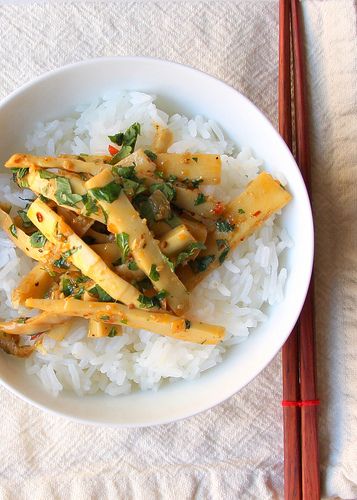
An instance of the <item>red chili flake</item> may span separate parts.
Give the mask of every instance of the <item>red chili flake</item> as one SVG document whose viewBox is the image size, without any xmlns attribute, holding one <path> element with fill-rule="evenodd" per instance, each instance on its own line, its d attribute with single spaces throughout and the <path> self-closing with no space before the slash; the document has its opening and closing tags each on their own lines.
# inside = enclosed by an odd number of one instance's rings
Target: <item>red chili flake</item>
<svg viewBox="0 0 357 500">
<path fill-rule="evenodd" d="M 43 332 L 41 332 L 30 336 L 31 340 L 34 340 L 43 335 Z"/>
<path fill-rule="evenodd" d="M 37 212 L 36 215 L 38 221 L 41 222 L 43 221 L 43 215 L 39 212 Z"/>
<path fill-rule="evenodd" d="M 261 211 L 260 210 L 256 211 L 254 214 L 253 212 L 253 216 L 257 217 L 257 216 L 261 214 Z"/>
<path fill-rule="evenodd" d="M 221 202 L 217 202 L 214 207 L 213 212 L 217 215 L 221 215 L 224 211 L 224 206 Z"/>
<path fill-rule="evenodd" d="M 108 148 L 109 153 L 113 156 L 119 152 L 119 150 L 111 145 L 109 145 Z"/>
</svg>

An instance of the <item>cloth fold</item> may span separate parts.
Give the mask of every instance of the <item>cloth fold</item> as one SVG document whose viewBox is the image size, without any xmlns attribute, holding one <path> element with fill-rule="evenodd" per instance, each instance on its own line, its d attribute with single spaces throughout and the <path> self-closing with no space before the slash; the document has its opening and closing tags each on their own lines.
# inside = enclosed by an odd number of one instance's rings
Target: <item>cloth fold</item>
<svg viewBox="0 0 357 500">
<path fill-rule="evenodd" d="M 281 498 L 283 494 L 283 452 L 280 354 L 256 379 L 236 395 L 212 410 L 178 423 L 144 429 L 116 429 L 85 426 L 40 411 L 1 388 L 0 497 L 4 499 L 94 498 L 173 499 L 260 499 Z M 356 361 L 357 351 L 354 333 L 357 328 L 355 305 L 357 296 L 356 235 L 355 225 L 356 201 L 356 50 L 356 3 L 352 0 L 306 0 L 302 2 L 306 35 L 311 119 L 313 203 L 316 229 L 316 324 L 317 328 L 322 484 L 325 498 L 357 499 L 357 449 L 355 442 L 357 427 Z M 4 97 L 23 83 L 44 72 L 67 63 L 93 57 L 117 55 L 149 55 L 188 64 L 220 78 L 247 95 L 277 126 L 278 24 L 278 0 L 268 0 L 155 2 L 149 1 L 88 2 L 0 5 L 0 97 Z"/>
</svg>

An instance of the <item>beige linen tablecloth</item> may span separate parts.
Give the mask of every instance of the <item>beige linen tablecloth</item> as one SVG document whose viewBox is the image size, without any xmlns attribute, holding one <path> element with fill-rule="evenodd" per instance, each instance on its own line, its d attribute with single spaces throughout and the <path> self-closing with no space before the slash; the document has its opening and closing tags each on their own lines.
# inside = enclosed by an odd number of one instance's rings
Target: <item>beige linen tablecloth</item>
<svg viewBox="0 0 357 500">
<path fill-rule="evenodd" d="M 0 499 L 98 499 L 258 499 L 281 498 L 283 490 L 283 462 L 280 355 L 265 370 L 238 394 L 216 408 L 182 422 L 153 428 L 124 430 L 85 426 L 37 410 L 1 388 L 0 423 Z M 320 419 L 322 482 L 325 497 L 357 498 L 357 475 L 356 326 L 357 268 L 356 217 L 356 4 L 351 0 L 307 0 L 303 2 L 309 70 L 314 204 L 317 242 L 316 263 L 316 315 L 318 342 L 318 368 L 321 404 Z M 276 126 L 277 118 L 278 1 L 180 2 L 54 3 L 0 6 L 0 93 L 2 97 L 37 75 L 61 65 L 91 57 L 115 55 L 149 55 L 186 63 L 213 74 L 243 92 L 265 112 Z"/>
</svg>

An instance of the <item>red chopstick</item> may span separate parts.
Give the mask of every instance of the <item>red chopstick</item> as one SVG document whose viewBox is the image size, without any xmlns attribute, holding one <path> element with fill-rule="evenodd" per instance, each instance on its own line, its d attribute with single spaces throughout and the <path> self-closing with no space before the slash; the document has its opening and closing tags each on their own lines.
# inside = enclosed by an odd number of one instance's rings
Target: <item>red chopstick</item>
<svg viewBox="0 0 357 500">
<path fill-rule="evenodd" d="M 290 61 L 290 0 L 280 0 L 279 11 L 279 90 L 278 94 L 279 132 L 290 149 L 292 149 L 291 88 Z M 301 499 L 301 478 L 300 409 L 296 406 L 283 406 L 284 441 L 284 499 L 289 500 Z M 300 401 L 299 375 L 298 329 L 295 327 L 282 349 L 283 401 Z"/>
<path fill-rule="evenodd" d="M 318 500 L 320 496 L 317 427 L 317 406 L 300 404 L 305 401 L 316 402 L 315 349 L 313 321 L 312 284 L 311 284 L 298 322 L 282 349 L 283 395 L 284 401 L 297 402 L 296 406 L 283 406 L 284 422 L 284 499 L 304 499 Z M 280 0 L 279 21 L 279 131 L 287 144 L 292 150 L 291 94 L 290 55 L 290 19 L 291 17 L 294 60 L 294 84 L 296 157 L 309 192 L 310 190 L 310 166 L 307 105 L 305 90 L 305 78 L 300 14 L 297 0 Z"/>
<path fill-rule="evenodd" d="M 295 128 L 296 132 L 296 157 L 308 191 L 311 196 L 310 171 L 310 146 L 309 141 L 308 118 L 304 56 L 300 10 L 297 0 L 291 0 L 292 37 L 293 43 L 294 67 Z M 301 411 L 301 437 L 302 477 L 302 491 L 303 499 L 320 500 L 320 489 L 317 416 L 318 406 L 302 406 Z M 299 320 L 300 354 L 300 396 L 302 401 L 313 401 L 317 399 L 316 386 L 315 337 L 313 315 L 313 277 L 305 301 Z"/>
</svg>

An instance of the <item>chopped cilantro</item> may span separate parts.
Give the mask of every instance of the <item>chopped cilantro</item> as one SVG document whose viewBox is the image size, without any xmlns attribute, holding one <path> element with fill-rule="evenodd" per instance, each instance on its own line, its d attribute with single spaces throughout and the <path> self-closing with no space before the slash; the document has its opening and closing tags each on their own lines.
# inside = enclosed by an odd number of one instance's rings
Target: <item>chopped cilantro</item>
<svg viewBox="0 0 357 500">
<path fill-rule="evenodd" d="M 133 260 L 129 260 L 127 264 L 128 265 L 128 269 L 132 271 L 137 271 L 139 269 L 135 261 Z"/>
<path fill-rule="evenodd" d="M 234 230 L 235 225 L 224 219 L 218 219 L 216 222 L 216 227 L 217 231 L 222 232 L 230 232 Z"/>
<path fill-rule="evenodd" d="M 165 182 L 163 183 L 156 183 L 151 185 L 150 188 L 150 192 L 153 193 L 154 191 L 159 190 L 164 194 L 168 201 L 172 201 L 175 197 L 176 193 L 176 191 L 171 182 Z"/>
<path fill-rule="evenodd" d="M 94 287 L 89 290 L 89 293 L 93 295 L 98 298 L 99 301 L 104 302 L 114 302 L 114 299 L 101 287 L 97 284 Z"/>
<path fill-rule="evenodd" d="M 164 220 L 171 228 L 174 228 L 178 226 L 182 223 L 181 219 L 174 213 L 172 213 L 170 218 Z"/>
<path fill-rule="evenodd" d="M 243 214 L 246 212 L 241 208 L 239 208 L 238 211 L 239 214 Z"/>
<path fill-rule="evenodd" d="M 63 278 L 62 283 L 62 288 L 63 294 L 67 297 L 73 294 L 75 287 L 75 286 L 72 280 L 68 278 Z"/>
<path fill-rule="evenodd" d="M 39 231 L 37 231 L 31 235 L 30 239 L 30 243 L 33 248 L 42 248 L 45 244 L 47 240 L 45 236 Z"/>
<path fill-rule="evenodd" d="M 160 170 L 155 170 L 154 175 L 159 178 L 163 179 L 164 177 L 164 176 L 163 172 L 159 171 Z"/>
<path fill-rule="evenodd" d="M 197 163 L 198 162 L 198 158 L 196 157 L 192 157 L 192 160 L 196 162 Z"/>
<path fill-rule="evenodd" d="M 15 225 L 13 224 L 9 226 L 9 230 L 12 235 L 16 238 L 18 238 L 17 231 L 17 229 Z"/>
<path fill-rule="evenodd" d="M 55 193 L 55 197 L 58 203 L 70 206 L 75 206 L 78 202 L 82 201 L 82 196 L 78 194 L 73 194 L 70 182 L 67 178 L 58 176 L 56 179 L 57 189 Z"/>
<path fill-rule="evenodd" d="M 147 308 L 152 308 L 154 307 L 161 308 L 162 304 L 161 303 L 162 301 L 168 294 L 166 290 L 162 290 L 152 297 L 148 297 L 142 294 L 139 295 L 138 300 L 140 304 L 140 307 Z"/>
<path fill-rule="evenodd" d="M 112 337 L 111 338 L 116 336 L 117 335 L 117 331 L 115 327 L 112 327 L 109 332 L 108 335 L 108 337 Z"/>
<path fill-rule="evenodd" d="M 31 221 L 28 217 L 27 215 L 27 211 L 23 209 L 21 209 L 17 212 L 20 218 L 21 218 L 23 227 L 28 228 L 32 226 L 33 225 Z"/>
<path fill-rule="evenodd" d="M 203 193 L 199 193 L 197 197 L 194 202 L 194 205 L 197 206 L 201 204 L 205 203 L 206 199 L 206 197 Z"/>
<path fill-rule="evenodd" d="M 207 270 L 211 263 L 215 260 L 215 256 L 213 255 L 205 255 L 207 256 L 198 257 L 193 261 L 189 263 L 192 270 L 196 273 L 203 272 Z"/>
<path fill-rule="evenodd" d="M 103 315 L 99 317 L 101 318 L 100 319 L 104 321 L 107 320 L 111 319 L 110 318 L 110 316 L 108 315 Z"/>
<path fill-rule="evenodd" d="M 130 179 L 125 178 L 124 177 L 122 181 L 123 183 L 123 188 L 128 197 L 132 197 L 136 194 L 140 186 L 141 186 L 140 183 Z M 143 189 L 146 190 L 146 189 L 147 188 Z"/>
<path fill-rule="evenodd" d="M 176 265 L 182 264 L 182 263 L 186 261 L 195 254 L 197 250 L 202 250 L 206 249 L 205 245 L 203 243 L 199 242 L 193 242 L 188 245 L 183 251 L 178 254 L 176 261 Z"/>
<path fill-rule="evenodd" d="M 39 170 L 39 175 L 41 179 L 52 179 L 57 177 L 57 175 L 52 172 L 48 171 L 49 170 L 41 169 L 43 170 Z"/>
<path fill-rule="evenodd" d="M 64 269 L 68 269 L 69 268 L 69 264 L 67 262 L 68 257 L 69 257 L 79 250 L 80 247 L 75 247 L 73 248 L 68 250 L 64 252 L 63 253 L 59 259 L 56 259 L 53 263 L 54 266 L 60 268 Z"/>
<path fill-rule="evenodd" d="M 128 166 L 113 166 L 112 168 L 112 172 L 113 174 L 123 178 L 135 180 L 137 179 L 135 173 L 135 165 L 132 165 Z"/>
<path fill-rule="evenodd" d="M 166 255 L 162 254 L 163 259 L 168 265 L 171 270 L 172 270 L 173 272 L 175 267 L 174 264 Z"/>
<path fill-rule="evenodd" d="M 149 275 L 149 276 L 151 280 L 156 282 L 157 281 L 160 279 L 160 274 L 157 270 L 157 266 L 154 264 L 151 265 L 151 269 Z"/>
<path fill-rule="evenodd" d="M 123 232 L 116 235 L 116 242 L 119 247 L 121 251 L 122 257 L 124 263 L 127 259 L 130 253 L 129 239 L 129 235 L 127 233 Z"/>
<path fill-rule="evenodd" d="M 140 134 L 140 124 L 136 122 L 129 127 L 124 133 L 119 133 L 112 136 L 108 136 L 111 141 L 120 146 L 122 146 L 119 152 L 113 156 L 110 162 L 111 165 L 114 165 L 127 156 L 131 154 L 134 150 L 138 135 Z"/>
<path fill-rule="evenodd" d="M 27 319 L 28 318 L 22 317 L 20 317 L 16 319 L 16 323 L 22 324 L 26 323 Z"/>
<path fill-rule="evenodd" d="M 95 200 L 87 194 L 86 194 L 82 196 L 82 201 L 84 205 L 85 210 L 85 214 L 86 216 L 90 216 L 91 214 L 99 212 L 98 211 L 98 207 Z"/>
<path fill-rule="evenodd" d="M 146 149 L 145 151 L 144 149 L 144 152 L 148 157 L 151 161 L 155 161 L 157 159 L 157 155 L 153 152 L 150 150 Z"/>
<path fill-rule="evenodd" d="M 111 203 L 117 199 L 118 198 L 121 191 L 121 186 L 114 181 L 113 181 L 102 187 L 94 188 L 90 189 L 91 194 L 96 198 L 96 199 L 105 201 L 109 203 Z"/>
<path fill-rule="evenodd" d="M 191 321 L 186 319 L 185 320 L 185 327 L 186 329 L 190 329 L 191 325 Z"/>
</svg>

